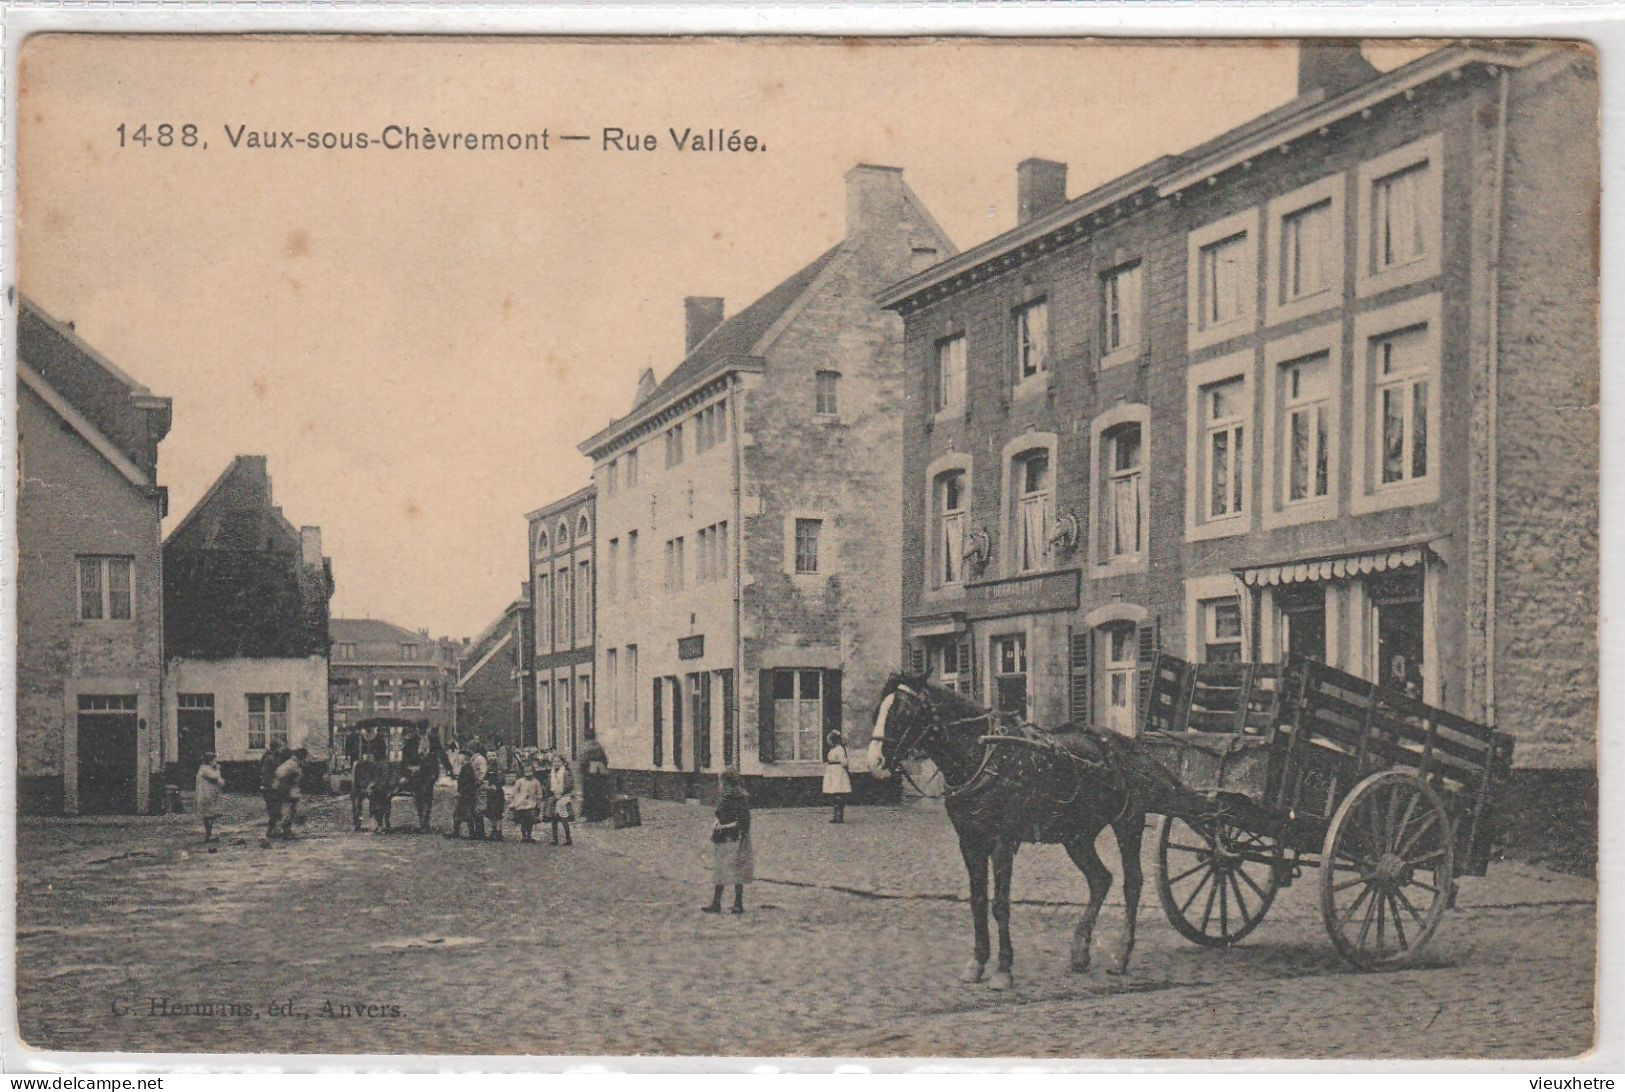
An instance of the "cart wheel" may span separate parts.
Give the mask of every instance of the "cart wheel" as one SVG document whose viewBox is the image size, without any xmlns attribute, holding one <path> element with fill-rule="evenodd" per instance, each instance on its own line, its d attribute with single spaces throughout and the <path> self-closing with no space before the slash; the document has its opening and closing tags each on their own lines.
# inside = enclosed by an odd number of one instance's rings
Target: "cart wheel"
<svg viewBox="0 0 1625 1092">
<path fill-rule="evenodd" d="M 1419 778 L 1400 769 L 1376 773 L 1358 784 L 1337 809 L 1325 838 L 1321 868 L 1321 907 L 1326 928 L 1339 953 L 1357 968 L 1366 969 L 1401 966 L 1411 961 L 1426 945 L 1439 924 L 1453 887 L 1453 840 L 1451 819 L 1435 790 Z"/>
<path fill-rule="evenodd" d="M 1241 828 L 1220 818 L 1194 825 L 1179 816 L 1165 816 L 1159 832 L 1157 894 L 1170 923 L 1189 940 L 1202 946 L 1224 948 L 1239 942 L 1263 920 L 1279 887 L 1284 867 L 1281 846 L 1272 839 Z"/>
</svg>

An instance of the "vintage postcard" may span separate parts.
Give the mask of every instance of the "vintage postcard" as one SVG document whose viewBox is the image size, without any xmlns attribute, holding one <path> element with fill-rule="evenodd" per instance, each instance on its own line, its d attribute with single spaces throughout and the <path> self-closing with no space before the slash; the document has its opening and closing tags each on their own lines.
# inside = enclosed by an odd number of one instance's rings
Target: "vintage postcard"
<svg viewBox="0 0 1625 1092">
<path fill-rule="evenodd" d="M 16 652 L 6 702 L 15 760 L 15 1066 L 37 1051 L 183 1054 L 1051 1059 L 1576 1059 L 1596 1045 L 1599 651 L 1599 55 L 1587 43 L 1553 40 L 175 36 L 36 33 L 16 53 L 16 282 L 7 285 L 6 505 Z"/>
</svg>

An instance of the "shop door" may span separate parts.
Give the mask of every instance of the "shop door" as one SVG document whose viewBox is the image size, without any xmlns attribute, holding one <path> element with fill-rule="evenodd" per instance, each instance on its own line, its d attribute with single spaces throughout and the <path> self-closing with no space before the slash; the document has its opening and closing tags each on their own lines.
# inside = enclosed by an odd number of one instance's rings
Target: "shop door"
<svg viewBox="0 0 1625 1092">
<path fill-rule="evenodd" d="M 177 698 L 178 764 L 178 786 L 184 789 L 193 786 L 197 770 L 205 754 L 216 751 L 214 694 L 178 694 Z"/>
<path fill-rule="evenodd" d="M 1301 656 L 1322 663 L 1326 662 L 1326 617 L 1324 588 L 1319 585 L 1310 585 L 1300 589 L 1292 589 L 1282 595 L 1280 608 L 1285 630 L 1283 645 L 1288 654 Z"/>
<path fill-rule="evenodd" d="M 1420 700 L 1423 695 L 1423 631 L 1424 617 L 1420 574 L 1407 574 L 1394 578 L 1373 582 L 1368 586 L 1375 614 L 1377 661 L 1376 683 Z"/>
<path fill-rule="evenodd" d="M 136 811 L 137 708 L 135 695 L 81 695 L 79 699 L 77 773 L 78 805 L 80 814 L 130 814 Z"/>
<path fill-rule="evenodd" d="M 1103 632 L 1105 649 L 1103 676 L 1105 689 L 1103 696 L 1104 727 L 1119 734 L 1132 736 L 1135 732 L 1135 700 L 1138 676 L 1137 626 L 1130 624 L 1118 624 L 1107 627 Z"/>
<path fill-rule="evenodd" d="M 1013 634 L 993 638 L 993 662 L 995 669 L 996 707 L 998 712 L 1008 714 L 1024 722 L 1028 717 L 1028 683 L 1027 654 L 1025 634 Z"/>
</svg>

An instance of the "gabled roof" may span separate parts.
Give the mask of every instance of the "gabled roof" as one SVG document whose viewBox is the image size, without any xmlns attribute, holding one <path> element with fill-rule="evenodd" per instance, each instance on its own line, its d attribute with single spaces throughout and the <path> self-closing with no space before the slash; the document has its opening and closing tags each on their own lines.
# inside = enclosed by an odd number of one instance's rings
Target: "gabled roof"
<svg viewBox="0 0 1625 1092">
<path fill-rule="evenodd" d="M 156 396 L 77 336 L 71 327 L 54 318 L 25 296 L 20 299 L 17 334 L 19 376 L 100 451 L 105 444 L 136 468 L 149 486 L 156 481 L 156 447 L 171 428 L 171 400 Z M 103 449 L 101 453 L 117 465 L 119 460 Z"/>
<path fill-rule="evenodd" d="M 332 642 L 367 643 L 388 643 L 392 644 L 409 643 L 428 644 L 433 640 L 415 631 L 378 619 L 356 619 L 332 618 L 329 625 Z"/>
<path fill-rule="evenodd" d="M 595 498 L 596 492 L 596 483 L 589 484 L 573 492 L 526 514 L 527 521 L 533 523 L 539 520 L 549 521 L 564 510 L 571 508 L 582 502 Z"/>
<path fill-rule="evenodd" d="M 703 382 L 750 358 L 759 342 L 796 303 L 843 250 L 844 243 L 833 247 L 777 285 L 748 306 L 722 322 L 693 349 L 656 387 L 654 391 L 631 411 L 579 445 L 579 450 L 588 454 L 622 431 L 631 423 L 651 414 Z"/>
<path fill-rule="evenodd" d="M 272 502 L 271 484 L 264 455 L 238 455 L 164 541 L 166 548 L 268 550 L 295 552 L 300 551 L 300 533 Z"/>
</svg>

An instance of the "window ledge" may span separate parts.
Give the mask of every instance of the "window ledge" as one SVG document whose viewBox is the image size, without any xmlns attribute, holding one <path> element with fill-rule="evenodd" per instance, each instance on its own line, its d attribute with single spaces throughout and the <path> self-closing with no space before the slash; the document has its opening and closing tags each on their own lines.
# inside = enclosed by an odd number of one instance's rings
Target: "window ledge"
<svg viewBox="0 0 1625 1092">
<path fill-rule="evenodd" d="M 1213 346 L 1221 342 L 1250 333 L 1257 327 L 1256 314 L 1250 312 L 1210 327 L 1189 326 L 1187 335 L 1188 349 L 1192 351 Z"/>
<path fill-rule="evenodd" d="M 1110 562 L 1098 563 L 1093 567 L 1089 574 L 1092 579 L 1098 579 L 1133 573 L 1146 572 L 1148 567 L 1145 553 L 1140 553 L 1116 559 Z"/>
<path fill-rule="evenodd" d="M 1012 401 L 1021 401 L 1038 398 L 1049 390 L 1049 384 L 1050 372 L 1046 369 L 1032 376 L 1021 379 L 1012 388 L 1011 395 Z"/>
<path fill-rule="evenodd" d="M 1343 301 L 1342 282 L 1340 277 L 1337 282 L 1315 293 L 1282 303 L 1271 303 L 1268 309 L 1267 325 L 1274 326 L 1319 315 L 1340 307 Z"/>
<path fill-rule="evenodd" d="M 1268 530 L 1284 527 L 1331 520 L 1336 517 L 1336 506 L 1333 498 L 1329 497 L 1313 502 L 1301 502 L 1283 507 L 1278 510 L 1266 510 L 1263 515 L 1262 528 Z"/>
<path fill-rule="evenodd" d="M 1102 356 L 1098 366 L 1099 370 L 1103 370 L 1134 362 L 1140 359 L 1144 353 L 1144 343 L 1141 342 L 1114 350 Z"/>
<path fill-rule="evenodd" d="M 967 411 L 963 405 L 955 405 L 940 410 L 934 411 L 931 417 L 931 421 L 934 425 L 961 422 L 967 417 Z"/>
<path fill-rule="evenodd" d="M 1243 511 L 1234 515 L 1212 519 L 1202 523 L 1186 524 L 1186 541 L 1203 541 L 1247 534 L 1250 529 L 1250 512 Z"/>
<path fill-rule="evenodd" d="M 1399 507 L 1417 506 L 1437 502 L 1439 498 L 1439 486 L 1437 476 L 1417 482 L 1383 488 L 1369 494 L 1355 494 L 1350 505 L 1350 514 L 1364 514 Z"/>
</svg>

